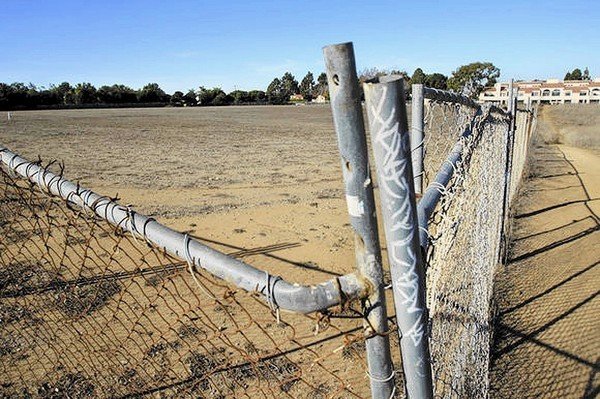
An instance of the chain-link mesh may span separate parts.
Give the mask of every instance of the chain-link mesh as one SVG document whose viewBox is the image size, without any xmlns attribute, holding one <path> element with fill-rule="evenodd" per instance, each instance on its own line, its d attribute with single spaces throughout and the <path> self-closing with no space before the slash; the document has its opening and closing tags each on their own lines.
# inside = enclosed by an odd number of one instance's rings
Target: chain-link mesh
<svg viewBox="0 0 600 399">
<path fill-rule="evenodd" d="M 62 199 L 48 195 L 33 183 L 9 174 L 7 168 L 0 167 L 0 333 L 0 397 L 198 397 L 213 398 L 236 397 L 297 397 L 304 398 L 339 397 L 370 397 L 369 382 L 365 365 L 363 319 L 359 304 L 349 304 L 342 310 L 309 315 L 281 312 L 279 322 L 270 308 L 258 294 L 245 292 L 200 270 L 190 271 L 188 265 L 124 231 Z M 235 249 L 212 243 L 218 249 L 279 274 L 288 266 L 267 255 L 277 248 Z"/>
<path fill-rule="evenodd" d="M 473 108 L 458 104 L 426 99 L 424 111 L 424 146 L 423 157 L 424 167 L 423 186 L 425 187 L 433 181 L 442 164 L 472 119 L 475 113 Z"/>
<path fill-rule="evenodd" d="M 509 137 L 509 119 L 504 115 L 485 108 L 478 114 L 468 106 L 446 104 L 430 101 L 428 106 L 426 129 L 425 167 L 429 179 L 444 161 L 445 157 L 434 160 L 432 154 L 447 153 L 467 127 L 471 126 L 472 135 L 460 139 L 463 145 L 462 159 L 455 167 L 453 178 L 447 186 L 434 188 L 442 191 L 442 197 L 429 221 L 428 231 L 431 241 L 427 256 L 427 293 L 431 322 L 431 349 L 435 396 L 441 398 L 487 397 L 488 388 L 488 371 L 491 325 L 493 275 L 498 262 L 503 227 L 507 156 L 507 141 Z M 517 187 L 524 157 L 514 158 L 513 186 Z M 520 123 L 516 134 L 517 138 L 523 136 L 524 123 Z M 443 123 L 431 123 L 438 120 Z"/>
</svg>

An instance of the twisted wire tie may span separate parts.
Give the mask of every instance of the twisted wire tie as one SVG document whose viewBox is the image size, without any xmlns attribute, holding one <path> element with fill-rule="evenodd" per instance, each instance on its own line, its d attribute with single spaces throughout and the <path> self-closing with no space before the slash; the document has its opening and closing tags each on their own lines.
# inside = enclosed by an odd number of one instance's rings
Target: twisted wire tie
<svg viewBox="0 0 600 399">
<path fill-rule="evenodd" d="M 196 285 L 210 298 L 216 301 L 218 301 L 216 297 L 214 297 L 202 283 L 197 279 L 195 271 L 195 259 L 191 255 L 189 249 L 189 245 L 191 241 L 190 235 L 186 233 L 184 236 L 184 256 L 188 266 L 188 270 L 190 273 Z"/>
<path fill-rule="evenodd" d="M 385 383 L 390 381 L 395 377 L 396 371 L 392 369 L 391 375 L 383 379 L 376 378 L 371 375 L 370 374 L 368 370 L 366 372 L 367 377 L 372 381 L 374 381 L 380 383 Z M 389 399 L 393 399 L 395 395 L 396 388 L 395 384 L 394 386 Z"/>
<path fill-rule="evenodd" d="M 8 163 L 8 173 L 10 177 L 15 178 L 17 177 L 16 168 L 17 167 L 13 165 L 14 160 L 15 160 L 17 156 L 16 154 L 12 156 Z"/>
<path fill-rule="evenodd" d="M 277 282 L 282 278 L 278 276 L 274 276 L 273 282 L 271 283 L 272 276 L 267 272 L 269 271 L 264 271 L 266 278 L 266 286 L 265 284 L 266 291 L 267 301 L 271 310 L 276 316 L 277 324 L 280 324 L 280 309 L 274 298 L 274 287 Z"/>
</svg>

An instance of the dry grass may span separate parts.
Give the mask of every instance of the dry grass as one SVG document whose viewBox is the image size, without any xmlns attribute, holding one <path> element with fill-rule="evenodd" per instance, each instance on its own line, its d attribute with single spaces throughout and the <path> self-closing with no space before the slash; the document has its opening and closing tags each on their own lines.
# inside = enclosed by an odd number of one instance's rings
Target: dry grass
<svg viewBox="0 0 600 399">
<path fill-rule="evenodd" d="M 537 132 L 538 136 L 545 144 L 565 144 L 583 148 L 600 149 L 600 106 L 595 104 L 586 105 L 582 104 L 565 104 L 561 105 L 543 106 L 540 111 Z"/>
</svg>

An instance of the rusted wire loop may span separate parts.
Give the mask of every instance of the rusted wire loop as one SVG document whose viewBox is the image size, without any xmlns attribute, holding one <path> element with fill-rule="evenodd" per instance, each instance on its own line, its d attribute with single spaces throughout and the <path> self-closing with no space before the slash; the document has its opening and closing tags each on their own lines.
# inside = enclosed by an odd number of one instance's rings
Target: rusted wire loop
<svg viewBox="0 0 600 399">
<path fill-rule="evenodd" d="M 265 287 L 266 291 L 266 298 L 270 308 L 272 312 L 276 315 L 277 323 L 280 324 L 280 309 L 277 303 L 273 294 L 274 292 L 274 287 L 277 281 L 281 280 L 281 276 L 271 276 L 266 270 L 264 271 L 266 279 Z"/>
<path fill-rule="evenodd" d="M 191 238 L 187 232 L 184 236 L 184 256 L 188 266 L 188 270 L 190 273 L 195 283 L 207 296 L 216 301 L 218 300 L 198 279 L 196 275 L 196 271 L 195 269 L 196 265 L 195 260 L 191 255 L 189 250 L 189 246 L 191 241 Z"/>
</svg>

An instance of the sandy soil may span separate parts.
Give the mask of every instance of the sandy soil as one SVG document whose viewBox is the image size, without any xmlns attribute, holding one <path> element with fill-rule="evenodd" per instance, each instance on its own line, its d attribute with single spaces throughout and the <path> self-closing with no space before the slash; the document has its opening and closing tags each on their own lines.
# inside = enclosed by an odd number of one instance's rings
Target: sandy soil
<svg viewBox="0 0 600 399">
<path fill-rule="evenodd" d="M 131 204 L 137 211 L 154 217 L 170 226 L 216 242 L 238 247 L 251 248 L 279 245 L 277 255 L 290 261 L 287 279 L 305 282 L 316 282 L 333 273 L 346 273 L 353 269 L 353 243 L 345 205 L 338 152 L 329 106 L 293 107 L 244 107 L 156 109 L 85 110 L 14 112 L 12 122 L 0 121 L 0 143 L 29 159 L 58 160 L 65 163 L 67 176 L 104 195 L 118 195 L 122 204 Z"/>
<path fill-rule="evenodd" d="M 561 145 L 535 147 L 530 178 L 527 182 L 518 202 L 510 263 L 497 274 L 495 295 L 499 310 L 491 369 L 492 398 L 593 398 L 600 392 L 600 319 L 598 315 L 600 311 L 599 285 L 600 275 L 600 157 L 588 150 Z"/>
<path fill-rule="evenodd" d="M 336 141 L 328 106 L 305 107 L 227 107 L 223 108 L 94 110 L 15 112 L 11 123 L 0 121 L 0 143 L 31 160 L 40 156 L 46 161 L 58 159 L 66 165 L 66 177 L 105 195 L 118 195 L 122 204 L 131 204 L 137 211 L 154 217 L 170 227 L 191 233 L 217 249 L 241 257 L 246 262 L 292 281 L 303 283 L 318 282 L 354 270 L 353 242 L 345 203 Z M 156 378 L 152 372 L 143 381 L 171 377 L 159 369 L 165 365 L 148 362 L 148 357 L 161 345 L 182 344 L 182 338 L 169 335 L 162 340 L 167 325 L 174 332 L 185 326 L 183 321 L 194 318 L 200 327 L 205 320 L 194 313 L 201 312 L 209 319 L 216 319 L 235 334 L 235 329 L 223 321 L 223 311 L 189 288 L 194 285 L 184 269 L 153 288 L 154 280 L 136 277 L 120 293 L 138 312 L 143 308 L 144 330 L 154 335 L 150 339 L 129 325 L 132 313 L 115 301 L 98 311 L 107 317 L 99 326 L 90 326 L 87 317 L 80 320 L 83 336 L 74 336 L 71 330 L 59 334 L 50 328 L 43 328 L 45 346 L 62 348 L 76 356 L 90 351 L 77 351 L 77 345 L 102 340 L 106 354 L 104 370 L 120 369 L 118 364 L 135 359 L 135 369 L 157 368 Z M 264 306 L 251 306 L 244 302 L 245 307 L 230 305 L 236 316 L 248 311 L 269 328 L 264 331 L 254 324 L 239 333 L 249 337 L 265 353 L 290 348 L 292 334 L 302 335 L 301 343 L 314 346 L 314 353 L 298 352 L 292 361 L 307 364 L 307 379 L 332 379 L 323 373 L 328 370 L 336 373 L 359 396 L 369 396 L 368 383 L 362 365 L 365 352 L 359 349 L 355 358 L 349 358 L 340 337 L 317 344 L 324 335 L 313 335 L 315 320 L 287 314 L 282 316 L 295 327 L 283 330 L 273 323 L 273 317 Z M 178 359 L 172 373 L 185 376 L 190 366 L 187 353 L 169 349 L 166 353 Z M 188 299 L 184 311 L 172 312 L 163 290 L 171 290 Z M 334 324 L 345 332 L 359 332 L 360 319 L 341 319 Z M 54 379 L 46 373 L 49 366 L 57 363 L 62 349 L 48 355 L 47 365 L 39 367 L 36 377 Z M 113 314 L 124 320 L 123 330 L 110 331 Z M 87 364 L 80 359 L 63 366 L 74 372 Z M 309 365 L 317 356 L 327 358 L 321 371 Z M 80 274 L 81 263 L 74 256 L 73 279 Z M 135 265 L 124 264 L 123 270 L 130 273 Z M 327 382 L 330 396 L 338 388 Z M 277 345 L 264 336 L 268 333 L 276 337 Z M 237 334 L 232 339 L 236 345 L 244 341 Z M 227 348 L 226 344 L 209 342 L 219 349 Z M 398 365 L 399 351 L 394 347 L 394 358 Z M 95 358 L 91 357 L 87 369 L 92 370 Z M 106 253 L 115 252 L 109 245 L 104 245 Z M 100 387 L 110 384 L 98 377 Z M 122 341 L 124 331 L 129 331 L 127 339 Z M 335 330 L 331 328 L 325 334 L 333 334 Z M 298 383 L 293 389 L 303 389 Z"/>
</svg>

